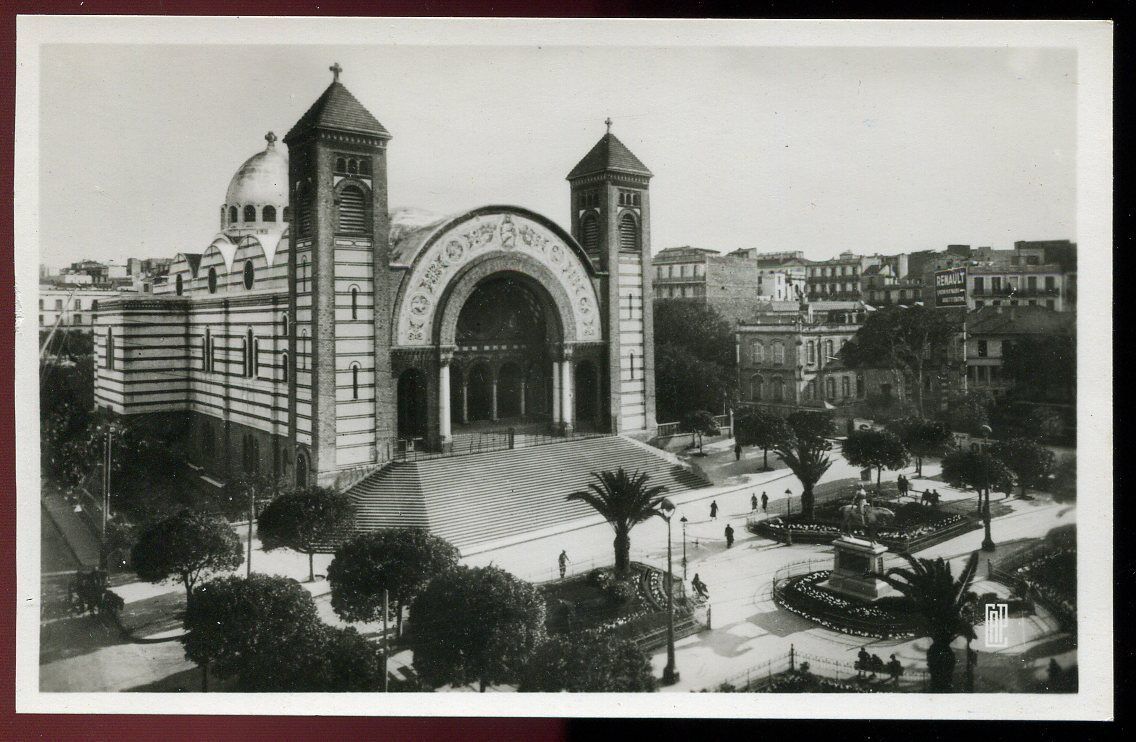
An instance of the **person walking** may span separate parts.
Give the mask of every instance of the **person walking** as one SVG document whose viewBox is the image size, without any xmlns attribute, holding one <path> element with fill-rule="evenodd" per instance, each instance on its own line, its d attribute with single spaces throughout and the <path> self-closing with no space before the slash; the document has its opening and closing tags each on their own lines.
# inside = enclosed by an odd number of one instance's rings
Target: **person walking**
<svg viewBox="0 0 1136 742">
<path fill-rule="evenodd" d="M 708 589 L 704 582 L 702 582 L 698 574 L 696 572 L 691 581 L 692 587 L 698 595 L 700 595 L 705 598 L 709 597 Z"/>
<path fill-rule="evenodd" d="M 710 506 L 710 516 L 711 520 L 716 520 L 717 515 L 718 511 L 718 506 L 715 499 Z"/>
<path fill-rule="evenodd" d="M 565 579 L 567 565 L 570 560 L 566 553 L 566 550 L 562 550 L 558 558 L 560 578 Z"/>
<path fill-rule="evenodd" d="M 756 494 L 751 494 L 751 512 L 756 511 L 758 506 L 758 502 Z"/>
<path fill-rule="evenodd" d="M 735 457 L 735 461 L 740 461 L 742 451 L 742 447 L 740 443 L 735 443 L 734 449 Z"/>
<path fill-rule="evenodd" d="M 763 491 L 761 498 L 761 505 L 762 511 L 767 513 L 767 507 L 769 499 L 767 493 Z"/>
<path fill-rule="evenodd" d="M 905 477 L 902 474 L 897 477 L 897 488 L 898 492 L 901 497 L 907 495 L 907 489 Z"/>
<path fill-rule="evenodd" d="M 727 548 L 731 548 L 734 541 L 734 530 L 728 522 L 724 531 L 727 547 Z"/>
<path fill-rule="evenodd" d="M 898 681 L 900 676 L 903 672 L 903 669 L 895 654 L 891 654 L 889 662 L 887 664 L 887 670 L 893 685 L 898 687 Z"/>
<path fill-rule="evenodd" d="M 869 668 L 870 656 L 866 651 L 866 647 L 862 646 L 857 655 L 857 662 L 854 664 L 857 671 L 857 678 L 862 679 L 864 676 L 864 672 Z"/>
</svg>

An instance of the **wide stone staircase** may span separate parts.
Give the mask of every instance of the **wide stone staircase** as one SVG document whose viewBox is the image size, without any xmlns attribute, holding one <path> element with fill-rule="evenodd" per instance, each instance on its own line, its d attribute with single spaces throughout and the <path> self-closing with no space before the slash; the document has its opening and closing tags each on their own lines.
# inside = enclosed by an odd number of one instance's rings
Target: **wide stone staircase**
<svg viewBox="0 0 1136 742">
<path fill-rule="evenodd" d="M 603 436 L 509 450 L 412 462 L 394 462 L 348 489 L 357 509 L 356 528 L 363 531 L 395 527 L 423 527 L 464 550 L 475 544 L 507 539 L 595 515 L 595 511 L 583 503 L 567 501 L 567 494 L 586 488 L 592 472 L 621 467 L 650 474 L 650 484 L 665 485 L 667 496 L 709 485 L 704 479 L 652 449 L 619 436 Z"/>
</svg>

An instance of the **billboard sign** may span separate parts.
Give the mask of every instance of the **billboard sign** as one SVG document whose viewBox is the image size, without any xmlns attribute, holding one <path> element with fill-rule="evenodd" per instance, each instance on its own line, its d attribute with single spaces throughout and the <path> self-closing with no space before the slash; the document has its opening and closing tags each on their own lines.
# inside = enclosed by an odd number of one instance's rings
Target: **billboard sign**
<svg viewBox="0 0 1136 742">
<path fill-rule="evenodd" d="M 935 272 L 935 296 L 936 306 L 943 307 L 952 307 L 967 306 L 967 290 L 966 267 L 958 267 Z"/>
</svg>

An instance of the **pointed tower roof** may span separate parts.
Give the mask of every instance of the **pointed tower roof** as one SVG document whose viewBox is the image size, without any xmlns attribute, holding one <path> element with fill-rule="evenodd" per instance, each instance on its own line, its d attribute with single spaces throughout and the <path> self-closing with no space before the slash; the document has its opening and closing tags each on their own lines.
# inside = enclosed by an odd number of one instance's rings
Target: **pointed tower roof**
<svg viewBox="0 0 1136 742">
<path fill-rule="evenodd" d="M 339 66 L 335 65 L 331 68 L 335 76 L 334 80 L 291 129 L 285 137 L 286 142 L 294 140 L 302 134 L 314 128 L 330 129 L 368 134 L 388 140 L 392 136 L 385 128 L 338 80 Z"/>
<path fill-rule="evenodd" d="M 571 180 L 588 175 L 611 171 L 652 177 L 653 173 L 610 131 L 611 120 L 605 122 L 608 126 L 608 131 L 572 170 L 566 178 Z"/>
</svg>

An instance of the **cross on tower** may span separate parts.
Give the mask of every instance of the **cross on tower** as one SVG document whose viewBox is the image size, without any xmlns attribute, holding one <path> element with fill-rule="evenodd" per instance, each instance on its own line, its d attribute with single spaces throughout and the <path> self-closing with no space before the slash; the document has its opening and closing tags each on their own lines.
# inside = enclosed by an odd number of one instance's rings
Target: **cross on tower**
<svg viewBox="0 0 1136 742">
<path fill-rule="evenodd" d="M 611 118 L 609 117 L 607 118 L 606 118 L 604 123 L 605 123 L 607 130 L 608 133 L 610 133 L 613 122 Z"/>
<path fill-rule="evenodd" d="M 269 147 L 273 147 L 275 142 L 277 139 L 276 135 L 270 130 L 264 137 L 267 142 Z"/>
<path fill-rule="evenodd" d="M 333 82 L 338 82 L 339 75 L 342 70 L 342 68 L 337 61 L 336 63 L 329 67 L 329 70 L 333 72 Z"/>
</svg>

